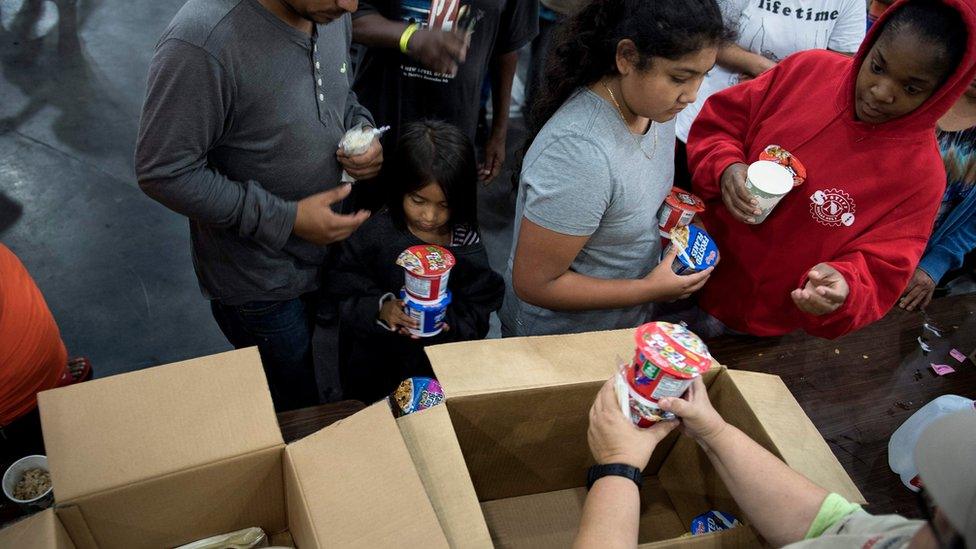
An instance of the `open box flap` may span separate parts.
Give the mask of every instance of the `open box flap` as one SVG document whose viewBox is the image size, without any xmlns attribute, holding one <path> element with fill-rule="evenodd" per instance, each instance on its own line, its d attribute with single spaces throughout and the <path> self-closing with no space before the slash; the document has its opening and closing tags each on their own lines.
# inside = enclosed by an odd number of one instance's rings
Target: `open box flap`
<svg viewBox="0 0 976 549">
<path fill-rule="evenodd" d="M 779 376 L 746 371 L 728 370 L 729 377 L 749 405 L 750 410 L 783 460 L 795 470 L 828 491 L 834 492 L 855 503 L 866 503 L 862 495 L 818 431 Z"/>
<path fill-rule="evenodd" d="M 298 546 L 305 548 L 330 547 L 450 547 L 388 405 L 383 401 L 287 446 L 285 450 L 285 476 L 290 530 Z"/>
<path fill-rule="evenodd" d="M 45 510 L 6 527 L 0 531 L 0 547 L 4 548 L 29 549 L 75 549 L 75 545 L 71 541 L 63 527 L 52 509 Z"/>
<path fill-rule="evenodd" d="M 125 485 L 283 444 L 257 348 L 248 348 L 110 377 L 39 393 L 38 399 L 45 443 L 58 503 L 69 503 L 78 498 Z"/>
<path fill-rule="evenodd" d="M 513 390 L 571 384 L 608 379 L 614 371 L 618 359 L 628 360 L 633 354 L 634 342 L 632 329 L 591 333 L 472 341 L 426 347 L 426 351 L 438 379 L 448 398 Z"/>
<path fill-rule="evenodd" d="M 441 405 L 396 419 L 398 426 L 448 541 L 452 547 L 492 547 L 491 539 L 458 442 L 446 406 Z"/>
</svg>

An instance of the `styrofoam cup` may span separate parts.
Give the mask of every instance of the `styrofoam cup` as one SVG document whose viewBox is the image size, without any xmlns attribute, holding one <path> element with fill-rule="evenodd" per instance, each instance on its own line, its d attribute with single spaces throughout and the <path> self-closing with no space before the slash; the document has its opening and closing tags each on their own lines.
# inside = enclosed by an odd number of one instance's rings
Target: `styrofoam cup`
<svg viewBox="0 0 976 549">
<path fill-rule="evenodd" d="M 51 506 L 53 502 L 53 484 L 46 492 L 35 498 L 28 500 L 19 499 L 14 497 L 13 493 L 16 486 L 22 478 L 25 472 L 31 469 L 39 468 L 49 472 L 46 455 L 29 455 L 18 460 L 8 467 L 2 478 L 2 488 L 4 493 L 7 498 L 14 502 L 25 506 L 43 509 Z"/>
<path fill-rule="evenodd" d="M 749 192 L 758 202 L 757 206 L 762 212 L 758 215 L 754 216 L 757 224 L 762 223 L 768 216 L 779 202 L 794 186 L 793 174 L 787 169 L 778 163 L 762 160 L 752 163 L 747 169 L 746 187 Z"/>
</svg>

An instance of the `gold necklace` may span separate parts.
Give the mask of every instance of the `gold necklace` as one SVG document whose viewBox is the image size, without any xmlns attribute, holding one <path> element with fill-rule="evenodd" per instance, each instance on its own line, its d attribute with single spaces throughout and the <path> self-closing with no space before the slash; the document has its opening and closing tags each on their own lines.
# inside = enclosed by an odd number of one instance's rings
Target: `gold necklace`
<svg viewBox="0 0 976 549">
<path fill-rule="evenodd" d="M 656 151 L 658 141 L 657 128 L 651 119 L 650 124 L 654 131 L 653 136 L 654 138 L 652 150 L 649 155 L 644 149 L 639 138 L 630 131 L 629 126 L 623 113 L 620 105 L 616 99 L 614 94 L 610 87 L 607 84 L 605 80 L 601 80 L 601 83 L 610 96 L 612 102 L 616 108 L 625 126 L 630 134 L 633 138 L 637 146 L 648 160 L 651 160 Z"/>
</svg>

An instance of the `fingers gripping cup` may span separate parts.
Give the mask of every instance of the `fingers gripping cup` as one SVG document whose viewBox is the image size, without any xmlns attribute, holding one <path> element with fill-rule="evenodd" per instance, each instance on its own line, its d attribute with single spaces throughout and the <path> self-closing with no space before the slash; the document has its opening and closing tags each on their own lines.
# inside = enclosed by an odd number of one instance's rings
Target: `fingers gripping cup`
<svg viewBox="0 0 976 549">
<path fill-rule="evenodd" d="M 401 298 L 404 304 L 404 312 L 411 318 L 417 321 L 418 328 L 408 330 L 411 334 L 420 337 L 431 337 L 441 333 L 446 316 L 448 307 L 451 302 L 451 293 L 449 289 L 441 298 L 433 301 L 425 301 L 419 300 L 401 290 Z"/>
<path fill-rule="evenodd" d="M 627 397 L 632 421 L 639 427 L 648 427 L 657 421 L 673 419 L 673 415 L 660 409 L 658 403 L 660 399 L 668 397 L 681 397 L 695 379 L 709 370 L 712 363 L 712 358 L 706 346 L 699 337 L 683 326 L 664 322 L 651 322 L 638 327 L 635 333 L 636 350 L 634 360 L 624 371 L 624 377 L 627 382 Z"/>
<path fill-rule="evenodd" d="M 404 250 L 397 258 L 396 263 L 405 269 L 405 287 L 407 294 L 416 301 L 429 302 L 439 301 L 447 292 L 450 271 L 455 264 L 455 259 L 452 253 L 446 249 L 435 245 L 417 245 Z"/>
<path fill-rule="evenodd" d="M 678 251 L 672 263 L 672 271 L 680 275 L 691 274 L 702 271 L 717 264 L 720 257 L 718 248 L 708 233 L 703 229 L 694 225 L 673 228 L 670 233 L 670 241 L 662 256 L 666 257 L 673 247 L 677 247 Z"/>
<path fill-rule="evenodd" d="M 794 184 L 793 174 L 786 168 L 778 163 L 765 160 L 760 160 L 750 165 L 747 171 L 746 189 L 758 202 L 757 206 L 762 212 L 756 216 L 756 223 L 762 223 L 769 215 L 782 198 L 793 188 Z"/>
</svg>

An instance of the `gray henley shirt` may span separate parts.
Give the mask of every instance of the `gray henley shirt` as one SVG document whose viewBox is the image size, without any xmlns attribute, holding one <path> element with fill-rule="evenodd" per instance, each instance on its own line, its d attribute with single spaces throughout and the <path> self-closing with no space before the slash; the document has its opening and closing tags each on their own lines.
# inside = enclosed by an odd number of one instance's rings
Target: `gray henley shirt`
<svg viewBox="0 0 976 549">
<path fill-rule="evenodd" d="M 253 301 L 287 300 L 316 289 L 328 249 L 292 235 L 297 200 L 337 186 L 342 172 L 334 154 L 346 129 L 360 123 L 374 123 L 350 89 L 348 55 L 351 38 L 351 19 L 348 14 L 326 25 L 316 25 L 311 36 L 286 24 L 254 0 L 190 0 L 181 8 L 157 44 L 149 72 L 148 87 L 136 149 L 135 167 L 140 187 L 149 196 L 188 218 L 193 246 L 193 262 L 204 296 L 232 305 Z"/>
</svg>

